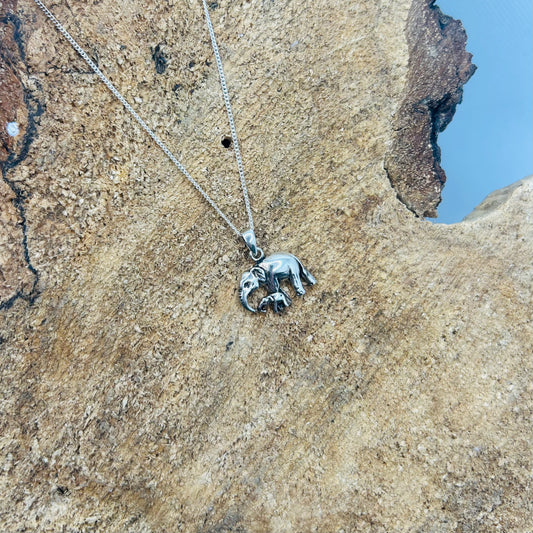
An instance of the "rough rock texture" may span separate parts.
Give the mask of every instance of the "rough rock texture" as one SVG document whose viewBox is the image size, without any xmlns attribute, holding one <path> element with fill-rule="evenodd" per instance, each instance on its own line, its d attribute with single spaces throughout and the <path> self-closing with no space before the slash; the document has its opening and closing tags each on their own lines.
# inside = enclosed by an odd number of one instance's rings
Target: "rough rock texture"
<svg viewBox="0 0 533 533">
<path fill-rule="evenodd" d="M 513 194 L 518 187 L 527 186 L 533 181 L 533 176 L 528 177 L 520 180 L 498 190 L 492 192 L 470 213 L 463 219 L 466 221 L 473 221 L 489 214 L 498 209 L 513 196 Z"/>
<path fill-rule="evenodd" d="M 19 244 L 26 250 L 37 280 L 34 299 L 15 298 L 0 311 L 0 530 L 45 532 L 524 532 L 532 529 L 532 346 L 533 187 L 530 181 L 513 191 L 506 203 L 478 220 L 450 226 L 434 225 L 412 214 L 397 197 L 384 168 L 396 139 L 398 117 L 413 78 L 410 13 L 429 9 L 423 0 L 222 1 L 210 3 L 235 110 L 260 243 L 270 253 L 282 249 L 298 255 L 319 281 L 283 315 L 254 315 L 241 309 L 236 291 L 241 272 L 250 266 L 240 243 L 128 116 L 29 0 L 20 0 L 15 15 L 21 23 L 25 66 L 15 71 L 26 98 L 8 118 L 29 115 L 27 101 L 39 102 L 43 112 L 25 159 L 5 168 L 7 217 L 18 217 Z M 245 220 L 233 154 L 220 143 L 229 133 L 200 3 L 188 0 L 54 3 L 53 10 L 240 228 Z M 2 222 L 16 239 L 17 222 Z M 462 66 L 463 52 L 449 57 Z"/>
<path fill-rule="evenodd" d="M 0 168 L 2 175 L 0 189 L 0 309 L 10 306 L 18 297 L 31 301 L 35 295 L 38 274 L 33 267 L 27 250 L 26 223 L 24 211 L 25 191 L 14 179 L 10 171 L 26 157 L 28 149 L 35 133 L 35 119 L 42 112 L 29 93 L 25 93 L 22 79 L 26 76 L 23 45 L 21 39 L 19 20 L 13 14 L 15 6 L 13 2 L 6 2 L 0 14 L 0 125 Z M 18 135 L 8 134 L 7 124 L 17 125 Z"/>
<path fill-rule="evenodd" d="M 436 209 L 441 200 L 441 192 L 447 176 L 440 165 L 440 149 L 437 143 L 438 134 L 445 129 L 453 117 L 458 103 L 462 100 L 463 86 L 476 70 L 471 61 L 472 56 L 465 49 L 466 35 L 461 22 L 443 14 L 433 0 L 412 2 L 407 25 L 407 38 L 409 49 L 409 71 L 402 103 L 394 118 L 394 133 L 390 152 L 387 156 L 385 165 L 389 178 L 401 201 L 417 215 L 425 217 L 437 217 Z"/>
</svg>

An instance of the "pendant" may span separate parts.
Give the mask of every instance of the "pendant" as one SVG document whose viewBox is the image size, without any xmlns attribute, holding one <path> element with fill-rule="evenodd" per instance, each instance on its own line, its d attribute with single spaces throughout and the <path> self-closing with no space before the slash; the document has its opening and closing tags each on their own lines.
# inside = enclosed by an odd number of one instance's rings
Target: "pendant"
<svg viewBox="0 0 533 533">
<path fill-rule="evenodd" d="M 242 275 L 239 290 L 239 297 L 244 308 L 252 312 L 265 312 L 271 304 L 274 312 L 278 313 L 290 306 L 292 301 L 287 292 L 280 287 L 280 282 L 285 279 L 289 280 L 298 296 L 303 296 L 306 292 L 302 283 L 311 286 L 315 284 L 316 280 L 309 271 L 305 269 L 297 257 L 288 253 L 278 253 L 265 257 L 263 251 L 257 245 L 254 232 L 250 229 L 243 233 L 242 236 L 250 252 L 250 256 L 256 262 L 253 267 Z M 255 310 L 248 302 L 248 298 L 253 291 L 264 286 L 269 293 L 261 301 Z"/>
</svg>

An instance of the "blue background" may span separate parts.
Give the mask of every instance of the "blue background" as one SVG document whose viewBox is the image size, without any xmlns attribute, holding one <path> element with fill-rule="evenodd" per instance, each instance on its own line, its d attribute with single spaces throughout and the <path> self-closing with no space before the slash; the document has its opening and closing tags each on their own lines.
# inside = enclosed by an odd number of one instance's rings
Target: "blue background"
<svg viewBox="0 0 533 533">
<path fill-rule="evenodd" d="M 442 166 L 448 178 L 442 194 L 443 200 L 438 209 L 438 218 L 429 220 L 447 223 L 458 222 L 486 197 L 491 192 L 532 174 L 533 168 L 533 2 L 526 0 L 437 0 L 437 4 L 444 13 L 462 21 L 468 35 L 467 50 L 474 55 L 473 60 L 478 69 L 464 88 L 463 103 L 458 106 L 455 116 L 446 130 L 439 135 L 438 143 L 442 150 Z"/>
</svg>

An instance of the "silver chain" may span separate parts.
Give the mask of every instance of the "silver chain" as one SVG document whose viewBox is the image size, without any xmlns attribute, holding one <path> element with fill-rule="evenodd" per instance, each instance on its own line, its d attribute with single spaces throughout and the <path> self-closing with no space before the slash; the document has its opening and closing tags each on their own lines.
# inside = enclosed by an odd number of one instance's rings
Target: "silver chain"
<svg viewBox="0 0 533 533">
<path fill-rule="evenodd" d="M 163 142 L 142 119 L 111 82 L 100 70 L 87 54 L 43 3 L 39 0 L 33 0 L 78 53 L 125 108 L 189 181 L 238 236 L 243 235 L 221 210 L 206 192 L 189 173 Z M 225 77 L 221 60 L 206 2 L 202 0 L 209 32 L 218 70 L 232 137 L 233 146 L 237 163 L 250 229 L 254 230 L 253 220 L 240 151 Z"/>
<path fill-rule="evenodd" d="M 253 231 L 254 227 L 251 209 L 244 173 L 243 165 L 235 126 L 225 77 L 217 43 L 215 37 L 214 31 L 209 14 L 207 5 L 205 0 L 202 0 L 207 24 L 219 74 L 222 91 L 230 127 L 232 138 L 234 151 L 237 163 L 244 200 L 248 216 L 250 229 Z"/>
</svg>

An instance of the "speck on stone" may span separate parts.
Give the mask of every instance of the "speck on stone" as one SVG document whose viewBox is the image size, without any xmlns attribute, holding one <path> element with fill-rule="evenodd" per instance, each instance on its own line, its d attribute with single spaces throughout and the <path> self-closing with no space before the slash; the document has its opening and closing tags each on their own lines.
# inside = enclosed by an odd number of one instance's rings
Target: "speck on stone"
<svg viewBox="0 0 533 533">
<path fill-rule="evenodd" d="M 8 122 L 6 126 L 6 130 L 9 136 L 14 137 L 18 135 L 19 133 L 19 127 L 17 123 L 15 122 Z"/>
</svg>

